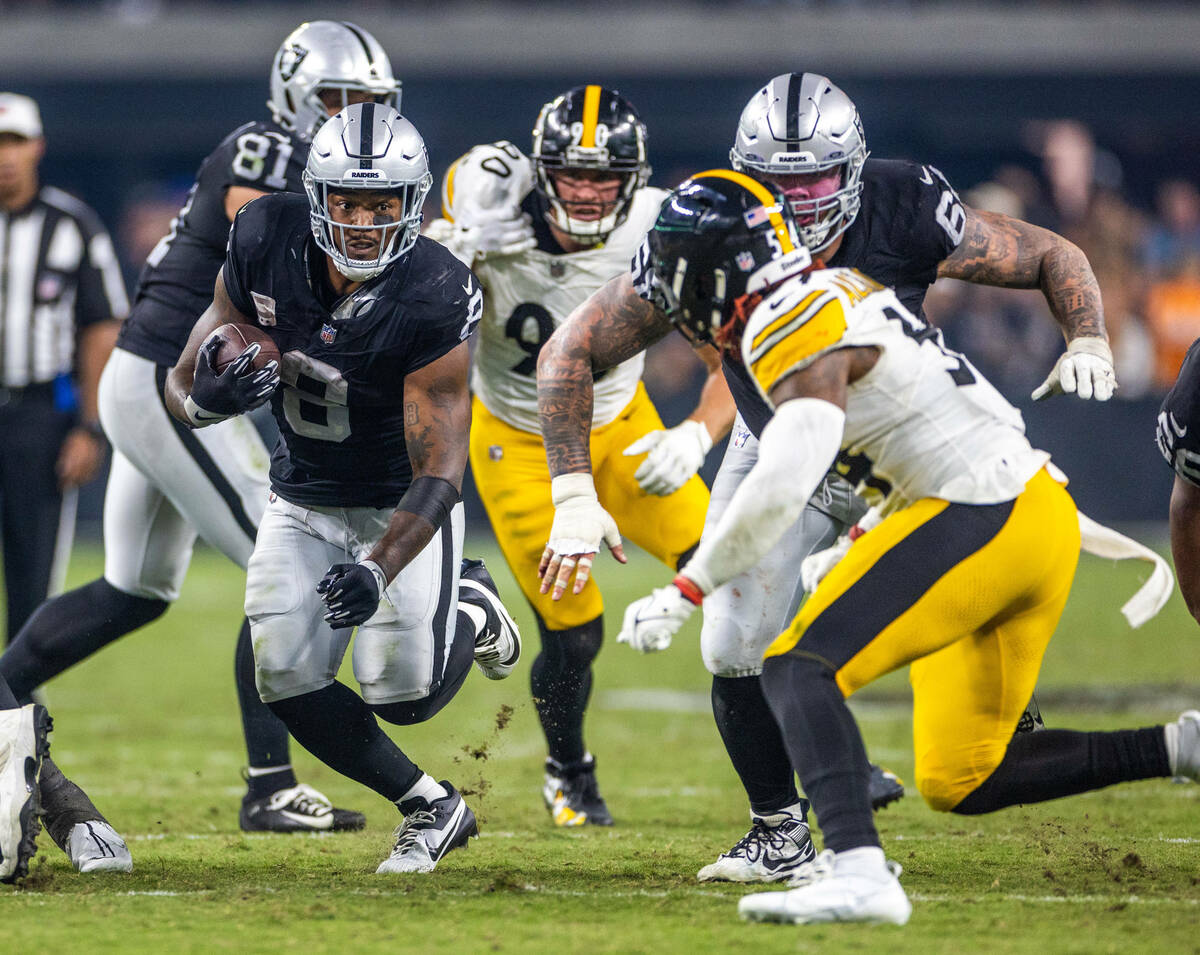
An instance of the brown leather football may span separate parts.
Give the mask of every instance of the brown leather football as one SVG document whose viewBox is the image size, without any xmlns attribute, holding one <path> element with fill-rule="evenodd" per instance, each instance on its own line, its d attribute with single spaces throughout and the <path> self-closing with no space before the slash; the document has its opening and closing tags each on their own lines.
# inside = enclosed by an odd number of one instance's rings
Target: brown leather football
<svg viewBox="0 0 1200 955">
<path fill-rule="evenodd" d="M 254 325 L 235 323 L 231 323 L 220 326 L 209 335 L 220 339 L 221 345 L 212 364 L 213 369 L 218 375 L 251 344 L 256 342 L 260 344 L 260 351 L 252 363 L 254 369 L 259 370 L 272 360 L 280 361 L 280 353 L 274 342 L 266 331 Z"/>
</svg>

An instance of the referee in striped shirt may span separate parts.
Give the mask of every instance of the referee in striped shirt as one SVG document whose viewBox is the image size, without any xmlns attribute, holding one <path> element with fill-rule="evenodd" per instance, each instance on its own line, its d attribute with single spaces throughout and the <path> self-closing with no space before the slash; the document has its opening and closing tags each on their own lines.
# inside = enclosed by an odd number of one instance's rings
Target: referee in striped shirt
<svg viewBox="0 0 1200 955">
<path fill-rule="evenodd" d="M 39 186 L 37 167 L 45 148 L 38 106 L 30 97 L 0 92 L 0 520 L 7 609 L 6 643 L 47 595 L 53 579 L 59 587 L 73 537 L 77 488 L 91 480 L 102 466 L 107 445 L 98 418 L 96 385 L 129 305 L 111 239 L 92 209 L 54 187 Z"/>
</svg>

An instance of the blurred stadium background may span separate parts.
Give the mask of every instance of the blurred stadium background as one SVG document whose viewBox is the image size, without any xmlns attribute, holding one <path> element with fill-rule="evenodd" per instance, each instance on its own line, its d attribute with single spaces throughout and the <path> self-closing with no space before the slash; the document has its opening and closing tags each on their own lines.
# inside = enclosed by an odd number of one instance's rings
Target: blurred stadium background
<svg viewBox="0 0 1200 955">
<path fill-rule="evenodd" d="M 131 291 L 141 262 L 180 204 L 200 160 L 233 126 L 264 115 L 270 56 L 286 34 L 305 18 L 344 17 L 365 26 L 383 43 L 404 86 L 402 109 L 425 135 L 435 176 L 471 144 L 505 137 L 524 147 L 539 105 L 564 88 L 590 81 L 617 87 L 637 104 L 649 126 L 655 184 L 669 187 L 689 173 L 724 163 L 740 107 L 766 78 L 789 69 L 825 72 L 857 102 L 873 154 L 935 163 L 972 205 L 1003 210 L 1063 232 L 1085 248 L 1100 278 L 1122 386 L 1118 399 L 1101 408 L 1061 401 L 1031 407 L 1026 396 L 1050 366 L 1061 344 L 1037 292 L 1015 294 L 940 282 L 927 302 L 930 315 L 1025 412 L 1030 434 L 1068 470 L 1080 506 L 1101 521 L 1163 521 L 1171 477 L 1152 444 L 1156 406 L 1200 326 L 1200 143 L 1200 8 L 1156 2 L 950 3 L 891 0 L 750 0 L 649 5 L 534 2 L 420 4 L 390 0 L 330 5 L 279 2 L 177 3 L 166 0 L 0 0 L 0 88 L 32 95 L 41 105 L 49 145 L 42 178 L 85 197 L 115 232 Z M 679 341 L 657 350 L 648 379 L 671 424 L 685 414 L 697 376 Z M 83 521 L 97 521 L 100 493 L 94 486 L 84 500 Z"/>
</svg>

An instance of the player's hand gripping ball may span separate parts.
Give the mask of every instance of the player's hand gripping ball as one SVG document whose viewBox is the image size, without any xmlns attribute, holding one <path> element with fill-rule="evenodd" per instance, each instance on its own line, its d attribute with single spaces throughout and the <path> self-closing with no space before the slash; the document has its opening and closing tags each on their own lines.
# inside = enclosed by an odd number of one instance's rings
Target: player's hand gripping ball
<svg viewBox="0 0 1200 955">
<path fill-rule="evenodd" d="M 279 383 L 279 367 L 280 353 L 268 334 L 255 326 L 231 323 L 219 327 L 209 334 L 199 348 L 191 393 L 185 401 L 186 413 L 194 426 L 203 427 L 252 410 L 267 401 Z"/>
</svg>

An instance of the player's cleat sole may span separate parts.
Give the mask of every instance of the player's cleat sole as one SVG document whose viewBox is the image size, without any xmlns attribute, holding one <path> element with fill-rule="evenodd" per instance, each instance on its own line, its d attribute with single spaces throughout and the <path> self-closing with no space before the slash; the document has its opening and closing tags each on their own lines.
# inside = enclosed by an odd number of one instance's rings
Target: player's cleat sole
<svg viewBox="0 0 1200 955">
<path fill-rule="evenodd" d="M 0 882 L 12 883 L 27 875 L 29 861 L 36 851 L 36 839 L 41 827 L 40 820 L 41 805 L 38 778 L 42 762 L 50 752 L 48 738 L 52 722 L 45 708 L 38 704 L 29 704 L 23 707 L 0 711 Z"/>
<path fill-rule="evenodd" d="M 894 773 L 875 764 L 870 764 L 869 791 L 872 809 L 878 811 L 899 800 L 905 795 L 904 782 Z"/>
<path fill-rule="evenodd" d="M 367 820 L 362 813 L 333 807 L 327 797 L 309 785 L 301 783 L 294 787 L 279 790 L 269 796 L 254 800 L 244 798 L 239 815 L 239 824 L 242 831 L 261 832 L 330 832 L 362 830 Z"/>
<path fill-rule="evenodd" d="M 502 602 L 495 583 L 482 560 L 463 559 L 458 590 L 461 602 L 483 611 L 484 619 L 476 635 L 474 661 L 482 673 L 490 680 L 503 680 L 511 674 L 519 661 L 522 649 L 519 629 Z"/>
<path fill-rule="evenodd" d="M 101 819 L 74 824 L 68 837 L 66 851 L 74 867 L 81 873 L 113 872 L 130 873 L 133 867 L 132 857 L 127 845 L 111 825 Z"/>
<path fill-rule="evenodd" d="M 418 797 L 401 804 L 401 809 L 405 814 L 405 820 L 395 831 L 396 840 L 389 856 L 375 870 L 381 874 L 418 873 L 433 871 L 439 861 L 449 852 L 457 848 L 466 848 L 470 838 L 478 836 L 478 826 L 475 816 L 456 789 L 444 779 L 440 784 L 447 790 L 448 795 L 430 802 Z"/>
<path fill-rule="evenodd" d="M 905 925 L 911 914 L 911 904 L 897 878 L 891 863 L 875 872 L 847 874 L 834 872 L 833 853 L 827 850 L 807 867 L 808 871 L 799 878 L 802 884 L 786 891 L 758 893 L 743 897 L 738 904 L 738 913 L 744 920 L 796 924 L 839 922 L 857 922 Z"/>
<path fill-rule="evenodd" d="M 784 813 L 765 817 L 752 813 L 752 826 L 749 832 L 729 850 L 697 873 L 697 879 L 702 882 L 721 881 L 744 883 L 771 883 L 789 880 L 805 865 L 814 859 L 816 855 L 807 823 L 802 817 Z"/>
</svg>

